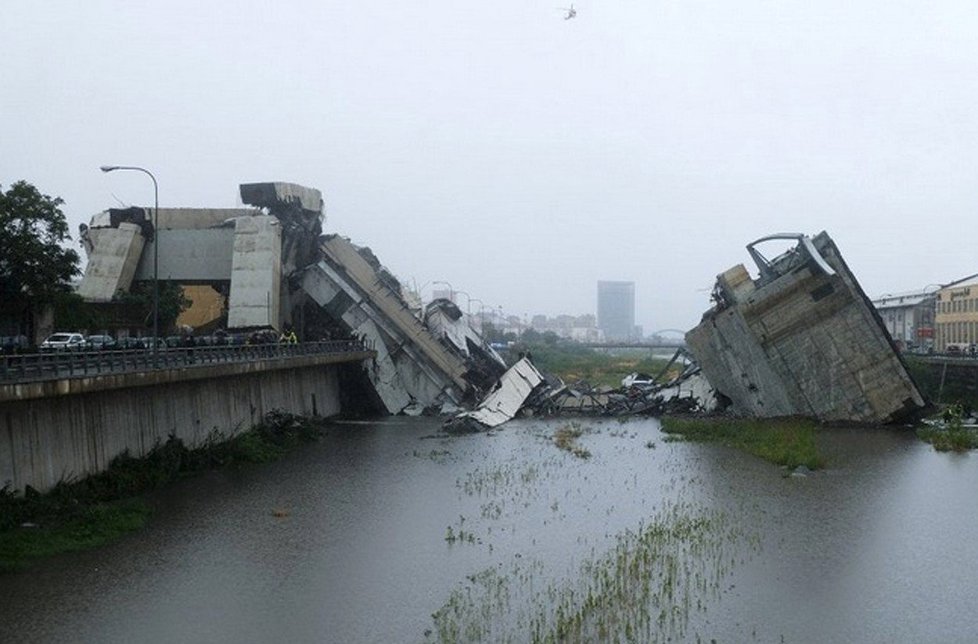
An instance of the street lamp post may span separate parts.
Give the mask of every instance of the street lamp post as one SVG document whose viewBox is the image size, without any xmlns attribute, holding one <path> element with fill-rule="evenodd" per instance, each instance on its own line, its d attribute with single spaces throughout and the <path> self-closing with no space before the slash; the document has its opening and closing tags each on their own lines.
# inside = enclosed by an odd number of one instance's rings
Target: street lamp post
<svg viewBox="0 0 978 644">
<path fill-rule="evenodd" d="M 484 320 L 480 310 L 485 306 L 483 301 L 477 298 L 470 298 L 468 301 L 468 306 L 469 324 L 471 325 L 473 320 L 471 312 L 471 302 L 477 302 L 480 306 L 478 320 L 478 327 L 477 332 L 481 335 L 483 334 Z"/>
<path fill-rule="evenodd" d="M 134 166 L 112 166 L 104 165 L 99 167 L 102 172 L 107 173 L 118 170 L 126 170 L 142 172 L 150 177 L 154 186 L 153 240 L 153 333 L 152 348 L 154 363 L 158 352 L 159 332 L 159 291 L 158 268 L 158 242 L 159 238 L 158 221 L 158 184 L 154 175 L 145 168 Z"/>
<path fill-rule="evenodd" d="M 458 290 L 453 292 L 456 294 L 462 294 L 466 296 L 467 300 L 467 309 L 466 311 L 468 315 L 471 315 L 471 297 L 469 293 L 462 290 Z"/>
<path fill-rule="evenodd" d="M 441 284 L 448 286 L 449 290 L 449 300 L 454 302 L 454 293 L 455 293 L 454 289 L 450 283 L 446 281 L 431 281 L 432 285 Z"/>
</svg>

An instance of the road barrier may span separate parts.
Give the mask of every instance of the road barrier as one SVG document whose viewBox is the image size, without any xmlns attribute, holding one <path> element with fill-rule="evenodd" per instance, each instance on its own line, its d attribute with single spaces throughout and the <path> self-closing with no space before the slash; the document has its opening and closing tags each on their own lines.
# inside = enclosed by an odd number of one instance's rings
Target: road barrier
<svg viewBox="0 0 978 644">
<path fill-rule="evenodd" d="M 155 354 L 151 349 L 40 353 L 3 356 L 0 362 L 0 383 L 21 383 L 70 378 L 80 378 L 108 374 L 133 373 L 225 363 L 234 363 L 289 359 L 302 356 L 333 355 L 368 352 L 374 349 L 360 339 L 349 339 L 289 344 L 260 344 L 233 346 L 200 346 L 181 348 L 159 348 Z"/>
</svg>

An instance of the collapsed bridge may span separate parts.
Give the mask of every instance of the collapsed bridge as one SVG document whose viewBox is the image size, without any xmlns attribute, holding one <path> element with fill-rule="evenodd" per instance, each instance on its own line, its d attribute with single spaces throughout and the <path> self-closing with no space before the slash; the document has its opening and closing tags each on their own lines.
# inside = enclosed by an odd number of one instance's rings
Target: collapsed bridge
<svg viewBox="0 0 978 644">
<path fill-rule="evenodd" d="M 288 182 L 241 184 L 241 198 L 249 209 L 161 208 L 155 213 L 146 208 L 111 209 L 93 216 L 90 225 L 81 227 L 81 239 L 89 259 L 78 292 L 88 302 L 109 303 L 139 282 L 153 279 L 178 284 L 185 289 L 197 288 L 192 299 L 210 303 L 211 318 L 201 320 L 206 324 L 225 324 L 229 331 L 294 328 L 300 337 L 317 340 L 349 336 L 368 342 L 378 354 L 367 369 L 375 406 L 391 414 L 476 400 L 505 370 L 506 365 L 451 302 L 435 300 L 425 311 L 408 303 L 414 300 L 368 248 L 359 247 L 340 235 L 323 235 L 324 203 L 320 191 Z M 154 268 L 153 249 L 158 253 L 158 266 Z"/>
<path fill-rule="evenodd" d="M 878 314 L 827 232 L 810 237 L 802 234 L 778 234 L 762 238 L 746 246 L 759 272 L 754 280 L 740 264 L 718 275 L 713 295 L 714 306 L 704 314 L 700 323 L 686 334 L 686 343 L 712 386 L 736 414 L 764 417 L 799 415 L 830 421 L 885 423 L 904 421 L 917 415 L 927 406 Z M 760 253 L 759 244 L 776 240 L 793 240 L 797 244 L 770 261 Z"/>
</svg>

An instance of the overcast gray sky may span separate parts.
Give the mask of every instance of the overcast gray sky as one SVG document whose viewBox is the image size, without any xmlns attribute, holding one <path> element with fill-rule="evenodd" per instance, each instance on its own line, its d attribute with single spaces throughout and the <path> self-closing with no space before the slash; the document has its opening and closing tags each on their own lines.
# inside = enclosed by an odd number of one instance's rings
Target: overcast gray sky
<svg viewBox="0 0 978 644">
<path fill-rule="evenodd" d="M 158 176 L 162 206 L 235 207 L 239 182 L 283 180 L 320 188 L 327 202 L 326 228 L 369 246 L 403 280 L 444 280 L 488 304 L 519 315 L 595 312 L 597 279 L 634 280 L 637 318 L 647 331 L 689 327 L 699 321 L 716 274 L 748 259 L 743 245 L 770 232 L 830 232 L 869 296 L 923 287 L 978 272 L 974 214 L 978 191 L 978 9 L 973 2 L 730 0 L 575 2 L 578 18 L 564 21 L 559 0 L 271 2 L 7 2 L 0 6 L 0 185 L 26 178 L 47 194 L 63 196 L 72 230 L 108 206 L 152 204 L 152 186 L 142 174 L 100 174 L 99 164 L 141 164 Z"/>
</svg>

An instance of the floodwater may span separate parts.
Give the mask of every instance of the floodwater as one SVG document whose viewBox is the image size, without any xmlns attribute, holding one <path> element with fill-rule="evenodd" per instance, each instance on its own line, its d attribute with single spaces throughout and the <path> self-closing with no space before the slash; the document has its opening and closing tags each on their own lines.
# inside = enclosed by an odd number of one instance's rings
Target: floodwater
<svg viewBox="0 0 978 644">
<path fill-rule="evenodd" d="M 553 431 L 574 421 L 513 421 L 496 433 L 450 437 L 439 434 L 439 419 L 392 418 L 376 422 L 335 424 L 325 438 L 273 464 L 213 472 L 180 482 L 151 500 L 157 511 L 147 528 L 99 550 L 57 557 L 26 572 L 0 576 L 0 642 L 329 642 L 528 641 L 551 634 L 573 641 L 621 641 L 814 642 L 975 642 L 978 634 L 973 588 L 978 566 L 978 471 L 974 455 L 939 454 L 914 438 L 910 430 L 825 430 L 818 436 L 828 467 L 807 476 L 790 476 L 778 467 L 722 446 L 667 442 L 653 419 L 577 421 L 584 433 L 576 440 L 589 459 L 557 448 Z"/>
</svg>

